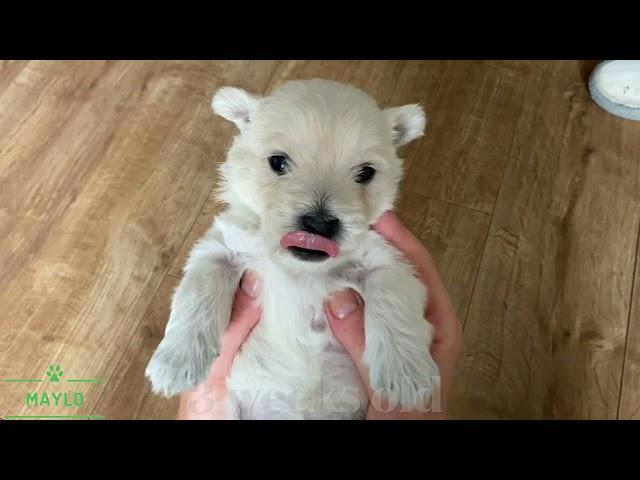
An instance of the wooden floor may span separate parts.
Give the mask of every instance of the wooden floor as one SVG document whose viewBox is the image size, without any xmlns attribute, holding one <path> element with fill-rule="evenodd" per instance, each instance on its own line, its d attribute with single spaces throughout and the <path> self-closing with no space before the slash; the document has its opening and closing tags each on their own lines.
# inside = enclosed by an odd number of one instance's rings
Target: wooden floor
<svg viewBox="0 0 640 480">
<path fill-rule="evenodd" d="M 233 126 L 212 114 L 209 102 L 218 86 L 233 85 L 264 93 L 291 78 L 326 77 L 355 84 L 372 94 L 383 106 L 422 101 L 430 117 L 427 135 L 405 149 L 407 172 L 398 209 L 402 218 L 433 252 L 464 324 L 464 348 L 452 394 L 452 418 L 640 418 L 640 268 L 637 261 L 640 214 L 640 124 L 610 116 L 591 102 L 584 85 L 592 64 L 577 62 L 390 61 L 378 62 L 95 62 L 0 62 L 0 381 L 0 415 L 96 415 L 108 418 L 173 418 L 178 404 L 152 395 L 142 372 L 165 327 L 171 295 L 190 247 L 209 224 L 216 208 L 209 195 L 217 166 L 230 142 Z M 82 393 L 80 406 L 27 406 L 26 394 L 51 392 Z M 60 382 L 52 383 L 45 373 L 52 363 L 65 371 Z M 25 383 L 6 380 L 42 380 Z"/>
</svg>

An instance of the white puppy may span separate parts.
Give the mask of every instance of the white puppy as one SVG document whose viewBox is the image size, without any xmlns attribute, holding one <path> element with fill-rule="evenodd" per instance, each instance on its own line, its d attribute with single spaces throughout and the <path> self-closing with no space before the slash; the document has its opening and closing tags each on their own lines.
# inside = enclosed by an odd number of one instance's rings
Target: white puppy
<svg viewBox="0 0 640 480">
<path fill-rule="evenodd" d="M 322 306 L 332 292 L 352 287 L 365 301 L 365 362 L 370 372 L 370 383 L 379 394 L 408 408 L 420 407 L 431 393 L 438 370 L 429 353 L 433 330 L 424 319 L 427 291 L 403 256 L 370 228 L 394 203 L 403 168 L 395 148 L 423 135 L 426 120 L 422 108 L 416 104 L 381 110 L 372 98 L 354 87 L 327 80 L 291 81 L 267 97 L 258 97 L 238 88 L 222 87 L 213 98 L 213 111 L 236 124 L 239 131 L 220 170 L 219 199 L 228 206 L 193 249 L 172 302 L 172 309 L 165 336 L 146 369 L 155 391 L 170 396 L 193 387 L 205 380 L 220 349 L 220 338 L 228 324 L 236 289 L 244 271 L 251 269 L 261 277 L 260 298 L 264 314 L 235 359 L 228 381 L 230 392 L 228 410 L 231 418 L 363 418 L 368 404 L 368 394 L 353 363 L 331 332 Z"/>
</svg>

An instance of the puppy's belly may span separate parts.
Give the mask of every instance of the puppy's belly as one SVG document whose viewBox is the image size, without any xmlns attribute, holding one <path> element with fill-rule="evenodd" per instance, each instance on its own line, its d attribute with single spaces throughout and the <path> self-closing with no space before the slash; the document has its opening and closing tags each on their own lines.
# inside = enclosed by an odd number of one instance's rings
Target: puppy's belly
<svg viewBox="0 0 640 480">
<path fill-rule="evenodd" d="M 314 331 L 311 325 L 306 333 L 301 332 L 299 341 L 294 343 L 285 342 L 275 337 L 268 327 L 269 319 L 262 318 L 236 358 L 228 381 L 230 417 L 240 419 L 360 419 L 364 417 L 368 403 L 367 391 L 352 360 L 333 336 L 328 326 L 322 331 Z"/>
</svg>

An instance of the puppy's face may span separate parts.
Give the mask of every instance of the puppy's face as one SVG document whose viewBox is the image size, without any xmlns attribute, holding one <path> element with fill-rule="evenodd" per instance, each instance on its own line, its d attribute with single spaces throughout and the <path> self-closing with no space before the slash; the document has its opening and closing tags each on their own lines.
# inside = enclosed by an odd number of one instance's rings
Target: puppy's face
<svg viewBox="0 0 640 480">
<path fill-rule="evenodd" d="M 258 97 L 236 88 L 226 87 L 218 91 L 213 100 L 214 111 L 237 125 L 240 130 L 221 169 L 221 198 L 232 206 L 245 208 L 258 219 L 265 246 L 280 260 L 298 267 L 315 267 L 329 264 L 356 248 L 361 237 L 385 210 L 392 208 L 402 173 L 401 161 L 396 157 L 396 148 L 422 135 L 426 118 L 419 105 L 411 105 L 381 110 L 371 98 L 361 91 L 349 86 L 326 80 L 290 81 L 268 97 Z"/>
</svg>

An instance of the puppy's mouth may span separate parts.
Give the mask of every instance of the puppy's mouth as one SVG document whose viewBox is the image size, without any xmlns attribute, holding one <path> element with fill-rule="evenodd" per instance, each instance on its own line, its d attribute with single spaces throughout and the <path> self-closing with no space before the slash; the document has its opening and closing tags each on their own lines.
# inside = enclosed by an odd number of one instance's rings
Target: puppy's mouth
<svg viewBox="0 0 640 480">
<path fill-rule="evenodd" d="M 336 242 L 325 237 L 307 232 L 301 231 L 287 233 L 281 240 L 280 245 L 288 250 L 295 256 L 300 259 L 310 261 L 321 261 L 331 257 L 336 257 L 339 253 L 339 248 Z"/>
</svg>

